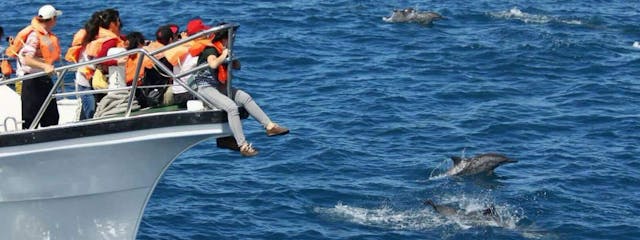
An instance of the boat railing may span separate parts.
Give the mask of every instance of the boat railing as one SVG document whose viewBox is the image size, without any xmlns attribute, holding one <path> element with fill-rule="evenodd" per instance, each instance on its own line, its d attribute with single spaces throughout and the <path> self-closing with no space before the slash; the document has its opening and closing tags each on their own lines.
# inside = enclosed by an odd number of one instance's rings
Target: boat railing
<svg viewBox="0 0 640 240">
<path fill-rule="evenodd" d="M 140 71 L 143 71 L 142 63 L 145 57 L 150 59 L 161 73 L 173 79 L 173 83 L 178 83 L 199 100 L 203 102 L 210 108 L 214 109 L 215 107 L 213 103 L 199 93 L 186 82 L 179 80 L 181 78 L 195 73 L 209 67 L 206 62 L 196 66 L 189 70 L 176 74 L 162 63 L 155 55 L 159 54 L 199 38 L 222 32 L 227 34 L 227 48 L 230 54 L 223 64 L 227 64 L 227 93 L 229 94 L 233 91 L 230 91 L 232 78 L 233 46 L 235 35 L 235 30 L 240 25 L 232 23 L 225 23 L 169 44 L 153 51 L 148 51 L 142 48 L 138 48 L 111 55 L 82 62 L 65 65 L 55 68 L 54 72 L 56 79 L 51 90 L 42 106 L 38 112 L 29 129 L 35 129 L 47 108 L 52 100 L 74 96 L 78 97 L 82 95 L 114 92 L 129 91 L 127 108 L 123 117 L 127 119 L 131 115 L 134 97 L 136 96 L 136 91 L 140 88 L 167 87 L 171 87 L 171 84 L 164 85 L 144 86 L 138 86 L 138 81 L 133 81 L 130 86 L 108 89 L 77 91 L 77 90 L 70 92 L 64 90 L 64 83 L 65 75 L 70 71 L 74 71 L 81 67 L 98 64 L 114 59 L 119 59 L 134 54 L 138 54 L 137 62 L 134 76 L 139 76 Z M 15 83 L 19 81 L 26 81 L 47 75 L 45 72 L 26 75 L 5 80 L 0 80 L 0 86 Z M 57 91 L 61 88 L 61 92 Z"/>
</svg>

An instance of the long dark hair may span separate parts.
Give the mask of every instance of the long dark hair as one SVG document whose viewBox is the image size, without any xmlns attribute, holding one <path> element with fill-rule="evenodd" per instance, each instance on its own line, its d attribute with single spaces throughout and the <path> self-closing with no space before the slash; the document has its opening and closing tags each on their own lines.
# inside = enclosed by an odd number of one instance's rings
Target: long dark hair
<svg viewBox="0 0 640 240">
<path fill-rule="evenodd" d="M 114 22 L 119 21 L 119 13 L 116 9 L 108 9 L 102 10 L 93 13 L 90 19 L 86 22 L 84 27 L 86 32 L 86 34 L 82 41 L 82 45 L 85 46 L 96 38 L 98 34 L 100 27 L 105 28 L 109 27 L 110 23 Z"/>
<path fill-rule="evenodd" d="M 145 39 L 142 33 L 140 32 L 130 32 L 126 37 L 128 41 L 128 46 L 125 48 L 128 50 L 139 48 L 140 45 L 144 45 Z"/>
</svg>

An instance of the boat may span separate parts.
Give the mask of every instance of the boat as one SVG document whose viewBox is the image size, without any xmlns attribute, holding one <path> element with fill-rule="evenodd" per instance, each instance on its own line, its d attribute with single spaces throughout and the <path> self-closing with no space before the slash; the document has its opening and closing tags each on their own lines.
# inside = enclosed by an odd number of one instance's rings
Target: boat
<svg viewBox="0 0 640 240">
<path fill-rule="evenodd" d="M 232 48 L 237 24 L 229 23 L 215 27 L 151 52 L 141 49 L 135 49 L 86 62 L 66 65 L 55 69 L 54 87 L 32 125 L 22 130 L 19 97 L 6 85 L 21 81 L 28 81 L 43 74 L 34 74 L 0 81 L 0 239 L 135 239 L 146 206 L 163 174 L 180 154 L 194 145 L 211 138 L 219 139 L 219 143 L 232 139 L 225 112 L 216 108 L 187 84 L 179 83 L 200 100 L 205 108 L 184 109 L 174 106 L 136 110 L 131 107 L 136 91 L 146 86 L 138 86 L 135 80 L 132 86 L 113 89 L 82 91 L 63 91 L 65 74 L 87 64 L 93 64 L 133 54 L 143 55 L 153 60 L 163 73 L 174 78 L 179 78 L 208 67 L 206 63 L 181 74 L 175 74 L 160 63 L 154 55 L 199 37 L 218 32 L 227 32 L 229 39 L 228 49 Z M 112 116 L 78 121 L 77 114 L 79 101 L 72 97 L 83 94 L 108 93 L 113 91 L 126 92 L 128 97 L 128 107 L 123 113 Z M 46 127 L 36 127 L 49 101 L 58 100 L 61 119 L 58 125 Z M 138 62 L 136 74 L 141 70 L 142 63 Z M 242 118 L 247 118 L 248 114 L 242 110 Z M 228 71 L 228 81 L 232 80 L 231 71 Z M 231 64 L 233 59 L 228 59 L 225 64 Z"/>
</svg>

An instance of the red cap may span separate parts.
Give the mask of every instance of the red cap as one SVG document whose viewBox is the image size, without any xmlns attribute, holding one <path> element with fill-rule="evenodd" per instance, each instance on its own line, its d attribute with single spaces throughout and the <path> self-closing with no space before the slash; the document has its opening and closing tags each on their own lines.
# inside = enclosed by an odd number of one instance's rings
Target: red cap
<svg viewBox="0 0 640 240">
<path fill-rule="evenodd" d="M 192 35 L 204 30 L 210 29 L 211 27 L 204 24 L 200 18 L 196 18 L 188 22 L 186 29 L 188 35 Z"/>
</svg>

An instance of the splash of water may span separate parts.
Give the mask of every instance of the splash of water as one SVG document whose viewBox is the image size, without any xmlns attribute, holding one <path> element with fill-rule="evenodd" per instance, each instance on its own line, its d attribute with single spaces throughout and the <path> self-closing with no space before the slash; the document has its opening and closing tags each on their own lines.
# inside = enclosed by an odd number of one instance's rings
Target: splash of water
<svg viewBox="0 0 640 240">
<path fill-rule="evenodd" d="M 446 177 L 447 176 L 448 168 L 446 168 L 450 165 L 446 164 L 451 161 L 449 158 L 445 158 L 434 168 L 432 170 L 429 175 L 429 180 L 438 180 Z M 462 163 L 452 169 L 452 172 L 456 172 L 464 168 L 466 164 Z M 461 158 L 464 159 L 466 158 L 465 153 L 466 155 L 466 148 L 463 148 L 461 152 Z"/>
<path fill-rule="evenodd" d="M 396 210 L 386 206 L 371 209 L 351 206 L 340 203 L 337 203 L 333 208 L 322 208 L 318 207 L 314 208 L 315 212 L 358 224 L 398 230 L 423 230 L 436 228 L 447 223 L 430 211 L 426 209 L 414 210 Z"/>
<path fill-rule="evenodd" d="M 525 23 L 542 24 L 553 23 L 553 22 L 566 24 L 573 25 L 584 25 L 583 21 L 575 19 L 563 19 L 556 17 L 536 14 L 532 14 L 524 12 L 516 7 L 509 9 L 510 10 L 494 13 L 490 13 L 490 15 L 496 18 L 507 19 L 514 19 L 519 20 Z"/>
</svg>

